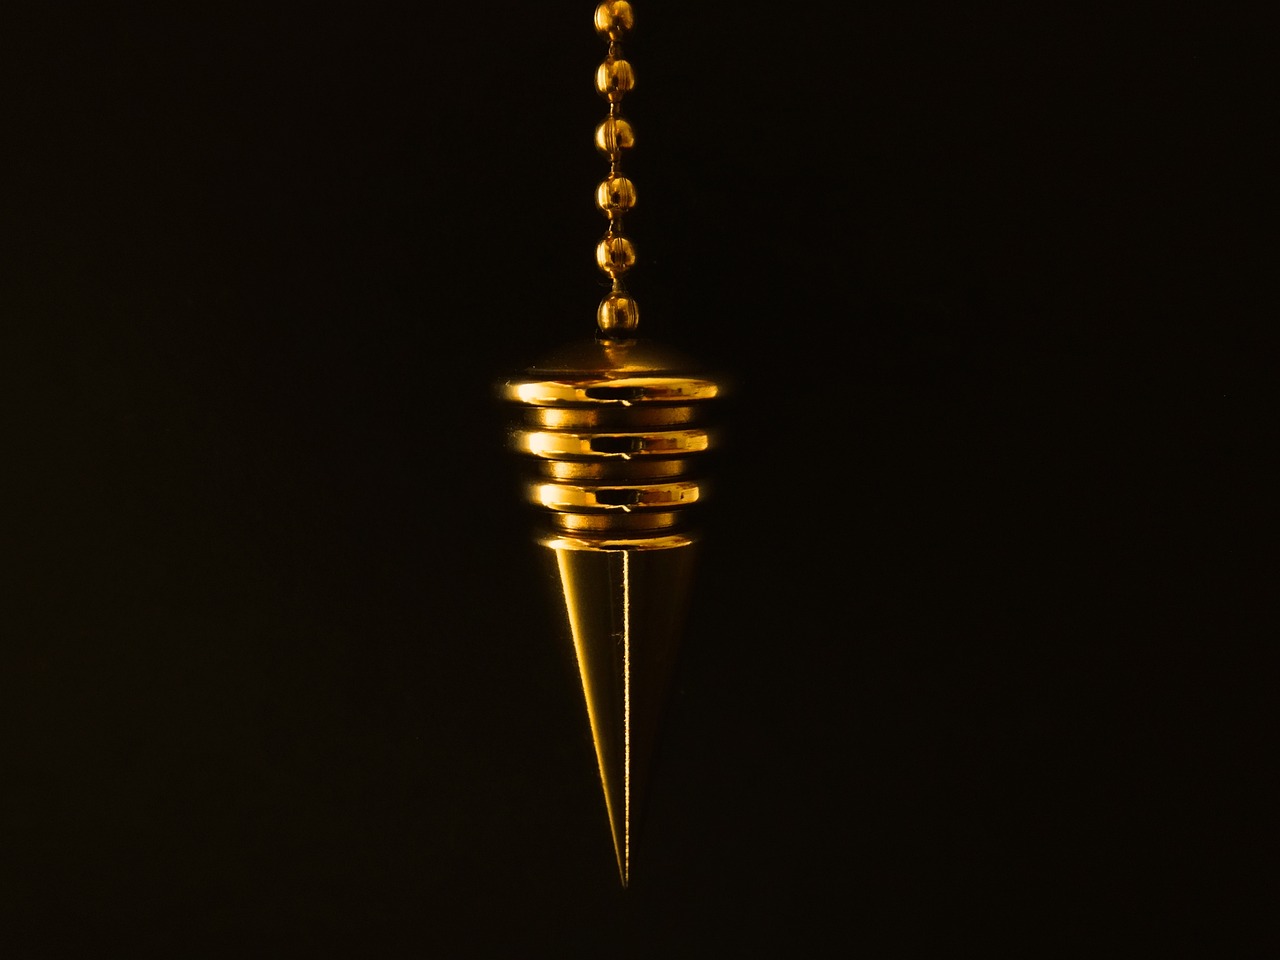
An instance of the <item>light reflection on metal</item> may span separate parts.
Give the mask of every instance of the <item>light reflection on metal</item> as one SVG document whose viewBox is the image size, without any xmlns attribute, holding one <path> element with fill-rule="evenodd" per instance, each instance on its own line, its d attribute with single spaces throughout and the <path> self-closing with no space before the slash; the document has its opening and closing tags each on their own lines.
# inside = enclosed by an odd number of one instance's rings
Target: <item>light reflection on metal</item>
<svg viewBox="0 0 1280 960">
<path fill-rule="evenodd" d="M 580 675 L 620 875 L 624 886 L 629 882 L 633 830 L 643 793 L 666 685 L 675 658 L 697 543 L 692 516 L 705 493 L 700 454 L 713 444 L 714 434 L 707 427 L 707 408 L 720 390 L 713 380 L 690 374 L 694 366 L 674 353 L 640 341 L 596 342 L 569 347 L 502 386 L 516 424 L 553 420 L 545 414 L 559 410 L 576 429 L 561 433 L 584 441 L 573 447 L 557 442 L 531 445 L 522 426 L 513 427 L 512 442 L 531 476 L 525 498 L 541 509 L 543 531 L 539 542 L 553 572 Z M 635 445 L 625 457 L 614 448 L 598 449 L 591 440 L 638 434 L 651 441 Z M 678 405 L 675 429 L 635 431 L 616 429 L 632 421 L 656 421 Z M 661 441 L 692 433 L 704 439 L 696 450 Z M 584 431 L 577 425 L 592 420 L 610 426 L 607 434 Z M 639 383 L 628 374 L 638 366 L 649 374 Z M 629 381 L 626 391 L 610 392 L 610 386 Z M 588 400 L 583 383 L 597 384 Z"/>
<path fill-rule="evenodd" d="M 622 158 L 635 144 L 635 131 L 619 112 L 622 98 L 635 87 L 635 72 L 620 50 L 635 21 L 630 2 L 606 0 L 595 9 L 596 30 L 608 43 L 607 57 L 596 73 L 597 89 L 608 103 L 608 116 L 596 131 L 596 145 L 609 162 L 609 175 L 596 189 L 597 204 L 609 222 L 595 252 L 611 288 L 597 308 L 598 339 L 562 349 L 501 386 L 500 393 L 512 410 L 511 445 L 526 465 L 525 499 L 542 512 L 541 552 L 557 587 L 578 667 L 621 880 L 629 884 L 633 830 L 654 743 L 664 690 L 674 660 L 697 547 L 692 515 L 707 495 L 701 468 L 704 453 L 716 445 L 706 409 L 721 391 L 720 385 L 678 354 L 634 338 L 640 310 L 623 283 L 636 261 L 636 247 L 623 233 L 623 216 L 636 206 L 636 185 L 622 174 Z"/>
</svg>

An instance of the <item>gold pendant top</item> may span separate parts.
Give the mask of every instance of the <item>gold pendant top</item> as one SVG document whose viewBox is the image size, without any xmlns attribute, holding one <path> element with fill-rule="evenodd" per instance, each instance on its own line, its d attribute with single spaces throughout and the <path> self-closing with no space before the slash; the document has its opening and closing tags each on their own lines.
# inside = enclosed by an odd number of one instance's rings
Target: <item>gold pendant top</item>
<svg viewBox="0 0 1280 960">
<path fill-rule="evenodd" d="M 561 349 L 501 387 L 502 398 L 518 406 L 511 437 L 512 447 L 528 459 L 526 499 L 548 511 L 554 531 L 597 537 L 640 539 L 672 533 L 687 528 L 687 509 L 706 497 L 699 456 L 715 444 L 706 413 L 709 401 L 718 397 L 721 388 L 679 353 L 640 340 L 588 341 Z"/>
<path fill-rule="evenodd" d="M 502 397 L 516 406 L 510 442 L 527 459 L 526 499 L 547 511 L 556 533 L 638 541 L 686 529 L 690 507 L 703 500 L 706 492 L 699 470 L 702 454 L 714 445 L 704 403 L 717 397 L 721 387 L 676 353 L 633 338 L 639 319 L 639 308 L 624 286 L 624 277 L 636 261 L 635 247 L 623 233 L 623 217 L 636 205 L 636 185 L 622 173 L 622 158 L 636 143 L 632 125 L 621 116 L 621 102 L 635 86 L 635 71 L 622 54 L 622 41 L 629 37 L 636 21 L 630 2 L 607 0 L 595 8 L 595 29 L 608 44 L 606 59 L 596 69 L 596 88 L 608 103 L 608 116 L 595 129 L 595 144 L 609 161 L 609 175 L 596 187 L 596 203 L 609 222 L 596 251 L 597 263 L 610 279 L 611 289 L 597 308 L 598 339 L 561 349 L 502 387 Z"/>
</svg>

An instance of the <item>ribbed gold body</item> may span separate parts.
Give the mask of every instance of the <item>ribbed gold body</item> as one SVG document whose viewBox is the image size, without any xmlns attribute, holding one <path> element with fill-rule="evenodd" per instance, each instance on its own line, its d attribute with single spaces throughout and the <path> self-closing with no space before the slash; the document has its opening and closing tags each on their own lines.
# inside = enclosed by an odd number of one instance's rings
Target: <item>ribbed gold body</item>
<svg viewBox="0 0 1280 960">
<path fill-rule="evenodd" d="M 686 524 L 685 508 L 698 503 L 706 495 L 700 456 L 714 444 L 707 420 L 708 400 L 714 399 L 720 388 L 712 379 L 695 373 L 687 360 L 642 341 L 588 342 L 564 349 L 503 386 L 503 397 L 517 404 L 511 440 L 514 450 L 529 457 L 526 498 L 547 510 L 551 525 L 561 532 L 591 532 L 602 537 L 670 531 Z"/>
</svg>

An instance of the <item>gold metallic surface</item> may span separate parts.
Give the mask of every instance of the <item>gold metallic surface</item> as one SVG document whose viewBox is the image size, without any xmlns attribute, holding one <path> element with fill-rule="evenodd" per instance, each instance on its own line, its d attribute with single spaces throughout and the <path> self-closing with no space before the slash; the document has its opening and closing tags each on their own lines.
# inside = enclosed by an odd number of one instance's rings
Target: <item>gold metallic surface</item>
<svg viewBox="0 0 1280 960">
<path fill-rule="evenodd" d="M 622 293 L 612 293 L 600 302 L 597 312 L 597 320 L 600 330 L 607 335 L 629 334 L 635 330 L 639 321 L 639 307 L 634 299 Z"/>
<path fill-rule="evenodd" d="M 700 498 L 700 484 L 683 480 L 666 483 L 617 485 L 587 485 L 563 483 L 534 483 L 528 487 L 528 497 L 531 502 L 549 509 L 569 512 L 590 509 L 625 512 L 658 508 L 668 509 L 697 502 Z"/>
<path fill-rule="evenodd" d="M 608 59 L 598 66 L 595 79 L 597 91 L 611 103 L 618 103 L 629 92 L 635 88 L 635 76 L 631 64 L 625 59 Z"/>
<path fill-rule="evenodd" d="M 549 458 L 565 458 L 595 456 L 627 459 L 637 456 L 668 456 L 702 452 L 710 447 L 710 438 L 706 430 L 645 431 L 622 433 L 576 433 L 552 431 L 530 431 L 520 430 L 513 435 L 513 445 L 518 452 Z"/>
<path fill-rule="evenodd" d="M 634 265 L 636 257 L 635 249 L 631 241 L 624 237 L 613 236 L 607 237 L 598 244 L 596 250 L 596 258 L 599 268 L 612 277 L 617 277 L 625 273 Z"/>
<path fill-rule="evenodd" d="M 624 0 L 607 0 L 596 8 L 595 19 L 598 32 L 609 40 L 606 59 L 598 68 L 596 76 L 597 90 L 609 101 L 608 116 L 596 131 L 597 146 L 610 158 L 609 177 L 597 186 L 596 204 L 608 218 L 608 228 L 596 251 L 597 264 L 611 279 L 611 292 L 597 308 L 597 322 L 601 338 L 612 341 L 628 340 L 633 336 L 639 321 L 639 306 L 627 293 L 622 277 L 635 263 L 635 251 L 630 241 L 624 237 L 623 216 L 636 205 L 635 184 L 621 173 L 621 154 L 634 143 L 634 134 L 629 124 L 619 116 L 621 99 L 634 87 L 635 79 L 630 63 L 621 56 L 621 40 L 630 30 L 634 21 L 632 7 Z"/>
<path fill-rule="evenodd" d="M 648 460 L 598 461 L 565 461 L 541 460 L 536 462 L 534 469 L 537 475 L 551 479 L 569 481 L 619 482 L 623 480 L 642 482 L 673 478 L 689 473 L 689 461 L 682 459 L 652 459 Z"/>
<path fill-rule="evenodd" d="M 631 124 L 623 118 L 610 116 L 596 128 L 595 141 L 598 150 L 612 161 L 617 162 L 625 151 L 632 149 L 635 144 L 635 136 Z"/>
<path fill-rule="evenodd" d="M 582 402 L 628 404 L 652 400 L 684 401 L 712 399 L 718 395 L 720 388 L 715 382 L 707 379 L 678 377 L 621 377 L 606 379 L 602 378 L 576 382 L 556 380 L 510 383 L 503 386 L 504 398 L 530 404 L 551 404 L 561 402 Z"/>
<path fill-rule="evenodd" d="M 609 218 L 606 232 L 596 249 L 597 264 L 610 277 L 611 289 L 597 308 L 598 339 L 562 347 L 501 386 L 498 393 L 511 412 L 509 442 L 524 464 L 526 501 L 538 510 L 543 554 L 552 572 L 578 667 L 619 871 L 624 887 L 629 883 L 634 829 L 665 687 L 677 646 L 695 550 L 694 520 L 707 493 L 701 454 L 714 446 L 708 411 L 722 387 L 677 353 L 634 338 L 640 310 L 623 285 L 623 277 L 636 263 L 636 249 L 623 232 L 623 217 L 636 205 L 636 187 L 621 171 L 621 158 L 636 142 L 631 125 L 620 116 L 620 102 L 636 83 L 631 64 L 622 57 L 621 44 L 635 24 L 630 2 L 605 0 L 595 10 L 595 29 L 609 42 L 606 58 L 596 71 L 596 89 L 609 101 L 608 116 L 596 129 L 595 142 L 610 164 L 607 178 L 596 187 L 596 205 Z"/>
<path fill-rule="evenodd" d="M 616 217 L 632 209 L 636 203 L 636 190 L 631 180 L 622 176 L 611 176 L 598 185 L 595 198 L 597 207 L 612 218 Z"/>
<path fill-rule="evenodd" d="M 623 549 L 636 551 L 669 549 L 675 547 L 691 546 L 697 542 L 696 538 L 683 534 L 673 534 L 664 536 L 636 538 L 586 538 L 570 536 L 554 535 L 542 538 L 539 544 L 553 549 L 598 550 L 619 550 Z"/>
<path fill-rule="evenodd" d="M 558 530 L 583 536 L 592 535 L 615 537 L 625 534 L 633 536 L 650 535 L 673 532 L 681 523 L 682 517 L 678 511 L 621 513 L 620 514 L 566 513 L 556 512 L 549 515 L 550 526 Z"/>
<path fill-rule="evenodd" d="M 603 541 L 559 536 L 541 541 L 559 585 L 564 616 L 577 662 L 622 884 L 629 884 L 633 827 L 647 778 L 664 692 L 673 664 L 692 571 L 694 540 L 687 536 L 656 537 L 637 546 L 626 541 Z"/>
<path fill-rule="evenodd" d="M 634 26 L 634 14 L 631 4 L 625 0 L 614 0 L 602 3 L 596 8 L 594 19 L 596 30 L 602 37 L 615 42 L 624 39 Z"/>
<path fill-rule="evenodd" d="M 531 407 L 523 411 L 523 421 L 527 426 L 563 430 L 646 428 L 673 426 L 692 422 L 696 415 L 694 405 L 609 405 L 600 404 L 590 407 Z"/>
<path fill-rule="evenodd" d="M 629 882 L 634 827 L 667 676 L 675 653 L 695 542 L 692 517 L 707 493 L 700 464 L 714 437 L 707 412 L 722 388 L 683 356 L 643 341 L 587 341 L 563 347 L 500 387 L 499 394 L 511 407 L 510 443 L 526 464 L 525 499 L 541 510 L 546 532 L 541 541 L 554 570 L 565 621 L 577 661 L 620 874 L 624 885 Z"/>
</svg>

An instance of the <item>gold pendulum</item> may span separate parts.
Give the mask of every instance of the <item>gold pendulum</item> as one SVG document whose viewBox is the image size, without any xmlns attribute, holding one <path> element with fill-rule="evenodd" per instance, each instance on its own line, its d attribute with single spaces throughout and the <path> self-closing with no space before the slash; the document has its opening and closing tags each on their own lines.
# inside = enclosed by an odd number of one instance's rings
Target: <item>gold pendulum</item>
<svg viewBox="0 0 1280 960">
<path fill-rule="evenodd" d="M 596 259 L 612 286 L 598 308 L 596 338 L 562 348 L 502 385 L 502 397 L 513 405 L 511 442 L 526 464 L 528 500 L 541 509 L 540 552 L 552 572 L 578 667 L 622 884 L 629 882 L 632 832 L 655 736 L 660 707 L 679 637 L 697 537 L 691 523 L 706 490 L 698 466 L 711 441 L 705 410 L 722 389 L 679 354 L 635 337 L 640 312 L 622 280 L 637 258 L 633 244 L 622 232 L 623 217 L 636 203 L 635 185 L 622 173 L 622 158 L 635 145 L 632 127 L 620 114 L 621 99 L 634 87 L 634 74 L 620 47 L 635 22 L 631 4 L 617 0 L 597 6 L 594 26 L 608 42 L 608 54 L 596 73 L 596 87 L 608 103 L 608 117 L 596 128 L 595 143 L 610 163 L 609 176 L 596 189 L 596 203 L 609 220 L 606 232 L 596 249 Z"/>
</svg>

